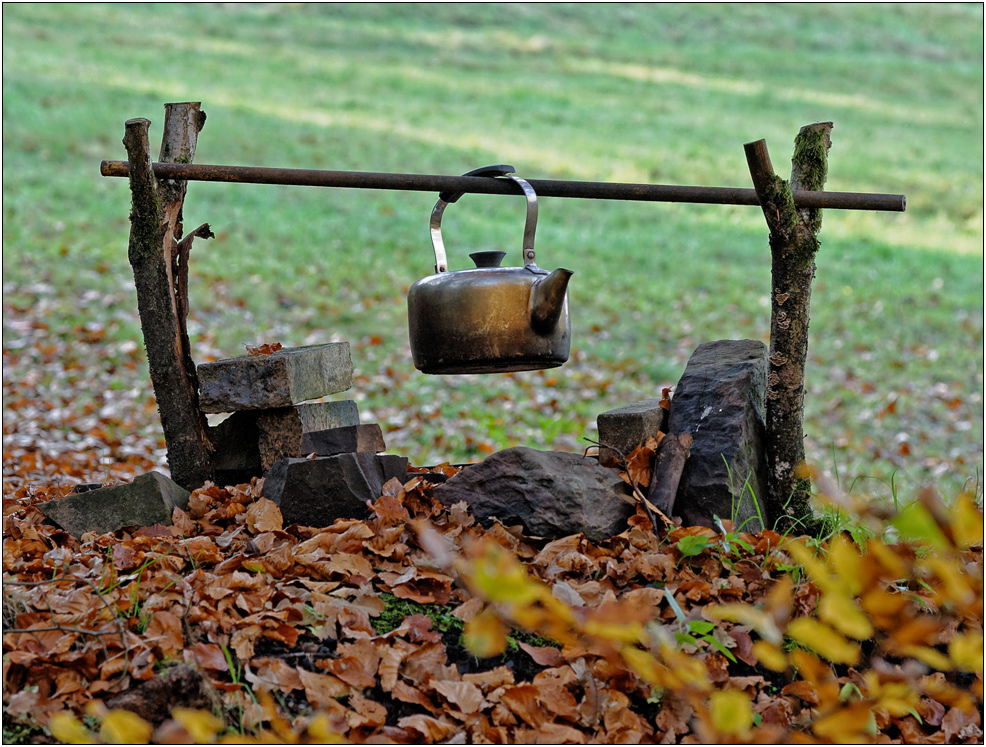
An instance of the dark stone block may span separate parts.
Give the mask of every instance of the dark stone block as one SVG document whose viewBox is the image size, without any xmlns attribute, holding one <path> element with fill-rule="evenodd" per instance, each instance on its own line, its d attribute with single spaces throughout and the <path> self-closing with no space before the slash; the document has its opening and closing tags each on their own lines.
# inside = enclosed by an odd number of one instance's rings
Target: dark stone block
<svg viewBox="0 0 986 747">
<path fill-rule="evenodd" d="M 310 432 L 319 432 L 339 427 L 355 426 L 359 424 L 358 408 L 353 400 L 303 404 L 292 407 L 267 410 L 243 411 L 234 413 L 216 427 L 214 434 L 216 483 L 224 485 L 248 482 L 252 477 L 260 476 L 280 459 L 297 458 L 312 452 L 303 450 L 303 437 Z"/>
<path fill-rule="evenodd" d="M 660 406 L 662 398 L 649 398 L 638 402 L 608 411 L 597 416 L 598 442 L 605 445 L 599 448 L 599 462 L 605 465 L 610 464 L 619 457 L 615 450 L 605 447 L 611 446 L 620 451 L 624 457 L 628 456 L 635 448 L 658 431 L 667 432 L 668 410 Z"/>
<path fill-rule="evenodd" d="M 681 516 L 685 525 L 700 525 L 714 527 L 714 516 L 735 520 L 737 527 L 753 532 L 763 529 L 753 495 L 763 509 L 766 492 L 766 464 L 764 448 L 766 379 L 768 370 L 767 349 L 762 342 L 750 340 L 721 340 L 700 345 L 692 355 L 677 386 L 672 400 L 668 425 L 669 431 L 678 434 L 690 433 L 693 439 L 689 456 L 682 473 L 675 504 L 675 514 Z"/>
<path fill-rule="evenodd" d="M 303 434 L 301 445 L 301 455 L 314 453 L 320 456 L 330 456 L 339 454 L 360 452 L 379 453 L 386 450 L 381 428 L 378 424 L 366 424 L 362 425 L 353 425 L 317 431 Z"/>
<path fill-rule="evenodd" d="M 151 472 L 135 478 L 132 483 L 95 489 L 40 504 L 39 509 L 52 521 L 77 538 L 86 532 L 93 531 L 100 534 L 131 526 L 145 527 L 155 524 L 171 525 L 173 509 L 177 507 L 186 509 L 190 493 L 161 473 Z"/>
<path fill-rule="evenodd" d="M 529 534 L 555 538 L 581 532 L 592 541 L 606 539 L 626 529 L 628 517 L 634 513 L 633 501 L 628 502 L 629 489 L 620 477 L 617 470 L 601 466 L 595 459 L 559 452 L 544 452 L 524 447 L 516 447 L 493 454 L 481 463 L 470 466 L 434 489 L 434 495 L 446 505 L 465 501 L 477 519 L 488 526 L 494 516 L 507 525 L 522 523 Z"/>
<path fill-rule="evenodd" d="M 290 458 L 279 461 L 271 468 L 265 478 L 262 495 L 275 502 L 280 508 L 285 526 L 292 524 L 317 527 L 329 526 L 339 518 L 365 518 L 370 514 L 366 501 L 375 501 L 382 493 L 383 484 L 395 477 L 403 483 L 407 478 L 408 460 L 404 457 L 366 453 L 352 453 L 311 459 Z"/>
</svg>

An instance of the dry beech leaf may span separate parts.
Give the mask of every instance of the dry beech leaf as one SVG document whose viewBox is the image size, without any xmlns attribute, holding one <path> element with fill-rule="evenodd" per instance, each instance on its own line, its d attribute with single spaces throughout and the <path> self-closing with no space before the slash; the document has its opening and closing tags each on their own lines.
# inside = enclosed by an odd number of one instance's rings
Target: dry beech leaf
<svg viewBox="0 0 986 747">
<path fill-rule="evenodd" d="M 273 343 L 265 343 L 255 346 L 245 345 L 248 354 L 252 356 L 265 355 L 269 355 L 282 349 L 282 344 L 278 342 Z"/>
<path fill-rule="evenodd" d="M 262 497 L 250 505 L 246 512 L 246 521 L 248 529 L 254 534 L 258 534 L 282 529 L 283 521 L 281 512 L 277 504 L 266 498 Z"/>
<path fill-rule="evenodd" d="M 484 698 L 480 689 L 476 684 L 464 681 L 457 682 L 434 680 L 432 684 L 432 688 L 464 714 L 471 714 L 479 711 L 489 705 Z"/>
</svg>

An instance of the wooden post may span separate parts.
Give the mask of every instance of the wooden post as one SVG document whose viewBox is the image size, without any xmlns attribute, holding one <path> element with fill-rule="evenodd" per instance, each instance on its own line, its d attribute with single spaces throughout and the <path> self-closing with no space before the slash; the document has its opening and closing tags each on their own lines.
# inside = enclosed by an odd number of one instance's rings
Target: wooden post
<svg viewBox="0 0 986 747">
<path fill-rule="evenodd" d="M 829 137 L 833 124 L 828 122 L 804 126 L 796 137 L 790 183 L 775 175 L 764 140 L 747 143 L 745 149 L 751 175 L 768 227 L 772 261 L 770 348 L 766 408 L 768 487 L 766 502 L 768 515 L 785 526 L 812 532 L 814 525 L 809 497 L 810 483 L 800 470 L 805 461 L 803 429 L 805 365 L 807 354 L 810 298 L 815 269 L 814 258 L 819 245 L 817 235 L 821 225 L 821 211 L 816 208 L 795 208 L 791 190 L 822 191 L 827 175 L 827 154 L 831 144 Z"/>
<path fill-rule="evenodd" d="M 207 421 L 198 404 L 198 384 L 185 327 L 187 311 L 187 260 L 193 236 L 212 236 L 207 225 L 198 228 L 182 242 L 182 208 L 186 187 L 184 182 L 157 182 L 152 170 L 148 134 L 150 122 L 141 118 L 126 121 L 124 142 L 131 166 L 130 181 L 132 198 L 131 227 L 128 255 L 134 274 L 139 313 L 151 377 L 166 441 L 169 466 L 174 480 L 187 489 L 199 487 L 213 476 L 212 448 Z M 192 162 L 198 135 L 205 119 L 198 102 L 166 105 L 166 117 L 160 161 Z"/>
</svg>

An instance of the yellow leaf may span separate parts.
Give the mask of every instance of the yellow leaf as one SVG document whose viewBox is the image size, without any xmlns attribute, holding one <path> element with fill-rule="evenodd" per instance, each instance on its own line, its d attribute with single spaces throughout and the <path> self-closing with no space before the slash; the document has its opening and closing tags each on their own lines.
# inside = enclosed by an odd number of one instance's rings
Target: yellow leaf
<svg viewBox="0 0 986 747">
<path fill-rule="evenodd" d="M 48 728 L 52 735 L 60 742 L 70 744 L 95 744 L 95 738 L 70 711 L 60 711 L 49 718 Z"/>
<path fill-rule="evenodd" d="M 486 658 L 503 653 L 507 646 L 507 640 L 506 629 L 502 622 L 492 610 L 485 610 L 464 624 L 463 635 L 465 645 L 471 653 L 480 658 Z"/>
<path fill-rule="evenodd" d="M 937 650 L 927 645 L 908 645 L 900 648 L 900 654 L 914 658 L 926 664 L 934 669 L 945 672 L 953 670 L 952 661 L 946 656 Z"/>
<path fill-rule="evenodd" d="M 785 549 L 797 563 L 801 565 L 809 576 L 819 588 L 826 590 L 832 587 L 833 583 L 824 564 L 818 558 L 815 553 L 811 550 L 800 540 L 786 544 Z"/>
<path fill-rule="evenodd" d="M 873 635 L 873 627 L 869 620 L 859 607 L 853 598 L 847 594 L 833 589 L 821 595 L 818 610 L 819 617 L 841 633 L 847 636 L 860 640 L 870 639 Z"/>
<path fill-rule="evenodd" d="M 587 620 L 583 629 L 586 634 L 593 635 L 611 641 L 626 643 L 642 642 L 644 638 L 644 628 L 639 622 L 611 623 L 594 620 Z"/>
<path fill-rule="evenodd" d="M 472 582 L 486 599 L 496 602 L 506 602 L 517 605 L 529 604 L 542 597 L 551 595 L 540 584 L 529 577 L 524 567 L 513 554 L 508 552 L 494 542 L 487 542 L 483 553 L 463 568 L 463 575 Z"/>
<path fill-rule="evenodd" d="M 858 662 L 860 655 L 860 649 L 855 643 L 848 641 L 841 635 L 830 627 L 810 618 L 803 617 L 792 620 L 787 630 L 787 635 L 832 662 L 854 665 Z"/>
<path fill-rule="evenodd" d="M 761 637 L 772 644 L 778 645 L 782 643 L 783 637 L 773 620 L 765 611 L 749 605 L 737 603 L 717 605 L 707 608 L 707 616 L 724 621 L 729 621 L 751 626 Z"/>
<path fill-rule="evenodd" d="M 984 527 L 983 512 L 977 507 L 969 493 L 962 493 L 958 498 L 954 506 L 954 517 L 951 522 L 951 527 L 956 544 L 960 549 L 966 549 L 974 545 L 982 545 L 984 536 Z"/>
<path fill-rule="evenodd" d="M 949 656 L 959 669 L 969 672 L 982 673 L 984 665 L 984 641 L 982 633 L 958 633 L 949 641 L 948 648 Z"/>
<path fill-rule="evenodd" d="M 867 553 L 873 556 L 877 561 L 881 565 L 895 578 L 902 578 L 906 576 L 908 572 L 908 566 L 903 559 L 879 539 L 871 539 L 867 545 Z"/>
<path fill-rule="evenodd" d="M 213 714 L 205 710 L 185 708 L 174 708 L 171 716 L 182 725 L 197 744 L 211 743 L 224 726 L 224 722 Z"/>
<path fill-rule="evenodd" d="M 876 707 L 884 709 L 893 716 L 901 718 L 915 711 L 920 702 L 920 695 L 915 689 L 912 683 L 899 681 L 882 681 L 879 675 L 873 670 L 869 670 L 864 675 L 867 697 Z"/>
<path fill-rule="evenodd" d="M 828 566 L 849 594 L 856 595 L 861 592 L 863 579 L 861 557 L 857 547 L 841 535 L 837 535 L 828 545 L 828 557 L 827 562 Z"/>
<path fill-rule="evenodd" d="M 106 743 L 115 744 L 148 744 L 153 731 L 153 726 L 135 713 L 124 709 L 115 709 L 110 711 L 104 716 L 99 734 L 101 740 Z"/>
<path fill-rule="evenodd" d="M 954 561 L 950 562 L 938 555 L 930 555 L 922 560 L 922 564 L 931 569 L 944 585 L 943 594 L 944 599 L 957 605 L 964 605 L 970 603 L 974 596 L 971 577 L 964 573 L 958 563 Z M 979 584 L 981 589 L 981 580 Z"/>
<path fill-rule="evenodd" d="M 710 713 L 713 724 L 718 731 L 723 734 L 735 735 L 745 739 L 749 735 L 753 721 L 753 713 L 749 697 L 741 691 L 737 690 L 714 691 L 710 697 Z"/>
<path fill-rule="evenodd" d="M 781 649 L 766 641 L 762 640 L 754 643 L 752 649 L 752 653 L 756 657 L 757 661 L 773 671 L 781 672 L 785 671 L 788 667 L 787 659 Z"/>
<path fill-rule="evenodd" d="M 659 664 L 653 655 L 646 651 L 630 646 L 625 646 L 620 651 L 621 655 L 634 671 L 652 686 L 663 687 L 669 687 L 669 672 Z"/>
<path fill-rule="evenodd" d="M 308 736 L 312 738 L 316 744 L 343 744 L 345 741 L 340 733 L 332 728 L 330 719 L 328 715 L 324 713 L 319 713 L 309 723 L 307 727 Z"/>
<path fill-rule="evenodd" d="M 682 653 L 676 649 L 664 644 L 660 646 L 660 655 L 676 679 L 679 687 L 682 686 L 704 690 L 710 687 L 708 671 L 702 660 Z"/>
<path fill-rule="evenodd" d="M 937 548 L 944 549 L 948 547 L 948 542 L 931 513 L 921 502 L 915 501 L 903 509 L 891 522 L 905 539 L 924 541 Z"/>
<path fill-rule="evenodd" d="M 877 732 L 877 726 L 869 705 L 863 702 L 849 704 L 830 714 L 812 721 L 812 729 L 816 736 L 829 743 L 854 744 L 870 743 Z"/>
</svg>

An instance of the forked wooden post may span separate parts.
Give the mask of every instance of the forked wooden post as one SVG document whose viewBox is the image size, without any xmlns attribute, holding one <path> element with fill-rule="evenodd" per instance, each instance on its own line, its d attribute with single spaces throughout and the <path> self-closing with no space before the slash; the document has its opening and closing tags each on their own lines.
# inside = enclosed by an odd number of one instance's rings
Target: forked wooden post
<svg viewBox="0 0 986 747">
<path fill-rule="evenodd" d="M 165 181 L 159 183 L 152 170 L 148 134 L 150 121 L 139 118 L 126 121 L 123 143 L 132 166 L 129 176 L 132 196 L 131 225 L 128 255 L 133 270 L 142 330 L 148 359 L 149 369 L 166 441 L 169 465 L 174 481 L 188 489 L 199 487 L 213 476 L 212 446 L 207 422 L 198 404 L 198 385 L 194 362 L 191 357 L 185 323 L 188 310 L 187 295 L 187 259 L 193 237 L 211 237 L 208 225 L 199 227 L 183 240 L 182 209 L 186 188 L 185 182 Z M 194 157 L 198 134 L 206 118 L 198 102 L 167 104 L 160 161 L 190 163 Z"/>
<path fill-rule="evenodd" d="M 812 532 L 814 522 L 809 499 L 810 483 L 801 471 L 805 461 L 803 420 L 810 298 L 815 269 L 814 257 L 819 246 L 817 235 L 821 226 L 821 209 L 795 207 L 792 190 L 822 191 L 827 175 L 827 154 L 831 144 L 829 137 L 833 124 L 828 122 L 804 126 L 796 137 L 790 184 L 774 173 L 764 140 L 747 143 L 745 149 L 751 176 L 768 226 L 771 255 L 771 318 L 769 363 L 766 402 L 768 493 L 766 500 L 768 515 L 786 526 Z"/>
</svg>

